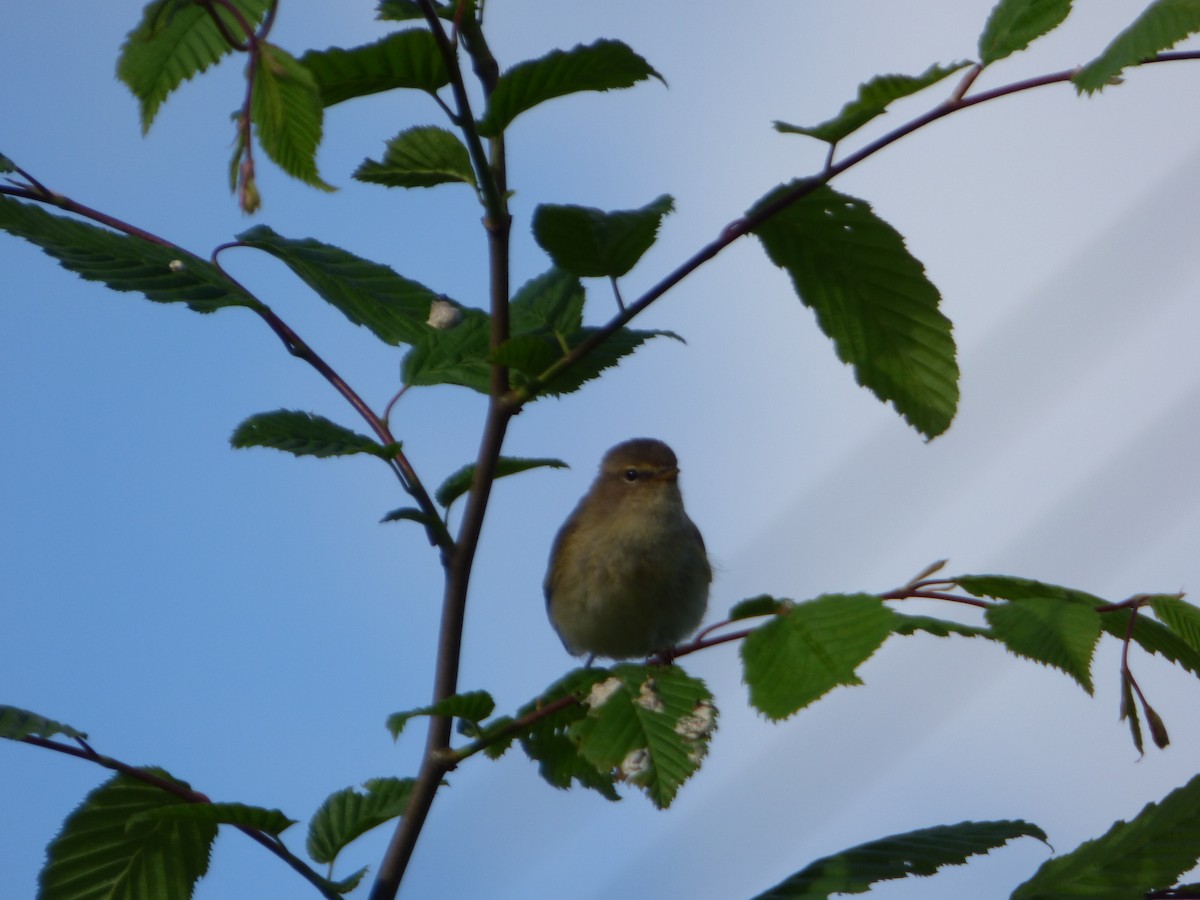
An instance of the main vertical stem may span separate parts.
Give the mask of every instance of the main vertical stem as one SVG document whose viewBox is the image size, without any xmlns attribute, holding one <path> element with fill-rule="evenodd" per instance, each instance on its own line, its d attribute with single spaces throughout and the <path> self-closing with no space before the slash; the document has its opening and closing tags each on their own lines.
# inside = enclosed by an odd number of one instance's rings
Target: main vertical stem
<svg viewBox="0 0 1200 900">
<path fill-rule="evenodd" d="M 457 693 L 463 630 L 470 578 L 497 464 L 513 409 L 503 401 L 509 390 L 508 367 L 491 367 L 488 411 L 477 456 L 473 480 L 454 549 L 445 559 L 445 586 L 434 679 L 433 703 Z M 403 816 L 382 861 L 369 900 L 394 900 L 443 777 L 451 768 L 449 753 L 453 719 L 447 715 L 430 717 L 425 755 Z M 492 141 L 489 168 L 497 203 L 490 207 L 484 222 L 488 237 L 490 312 L 490 347 L 494 351 L 509 338 L 509 261 L 511 221 L 504 198 L 507 192 L 504 143 L 502 136 Z"/>
</svg>

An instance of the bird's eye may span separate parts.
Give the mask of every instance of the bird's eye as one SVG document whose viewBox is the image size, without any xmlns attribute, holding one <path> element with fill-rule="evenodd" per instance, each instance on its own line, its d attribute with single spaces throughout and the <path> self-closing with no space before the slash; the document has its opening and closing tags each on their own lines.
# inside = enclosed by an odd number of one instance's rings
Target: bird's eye
<svg viewBox="0 0 1200 900">
<path fill-rule="evenodd" d="M 628 468 L 622 473 L 625 480 L 629 482 L 633 482 L 637 480 L 639 476 L 638 470 L 634 468 Z"/>
</svg>

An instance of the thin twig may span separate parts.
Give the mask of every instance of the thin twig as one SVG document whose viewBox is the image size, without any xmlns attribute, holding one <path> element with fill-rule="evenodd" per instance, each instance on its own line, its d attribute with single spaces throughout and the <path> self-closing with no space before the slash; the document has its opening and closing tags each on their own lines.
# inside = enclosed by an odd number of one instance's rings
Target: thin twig
<svg viewBox="0 0 1200 900">
<path fill-rule="evenodd" d="M 668 274 L 634 302 L 535 378 L 508 393 L 505 399 L 514 409 L 519 408 L 546 389 L 547 385 L 590 353 L 682 280 L 734 242 L 837 176 L 899 140 L 953 113 L 1007 96 L 1053 84 L 1069 82 L 1078 69 L 1071 69 L 1016 82 L 968 97 L 952 97 L 944 103 L 888 133 L 835 163 L 829 164 L 819 175 L 800 180 L 769 203 L 763 204 L 753 214 L 734 221 L 725 227 L 718 238 L 703 247 Z M 1139 64 L 1200 59 L 1200 50 L 1160 54 Z"/>
</svg>

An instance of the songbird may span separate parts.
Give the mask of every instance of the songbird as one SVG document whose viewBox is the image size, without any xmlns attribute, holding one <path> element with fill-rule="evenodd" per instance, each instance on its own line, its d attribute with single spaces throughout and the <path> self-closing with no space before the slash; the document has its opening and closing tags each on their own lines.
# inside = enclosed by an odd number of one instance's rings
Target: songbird
<svg viewBox="0 0 1200 900">
<path fill-rule="evenodd" d="M 706 610 L 712 572 L 700 531 L 685 512 L 678 481 L 679 469 L 675 453 L 662 441 L 639 437 L 616 445 L 604 455 L 595 481 L 560 529 L 553 543 L 544 589 L 549 617 L 569 653 L 618 659 L 646 657 L 670 649 L 697 628 Z"/>
</svg>

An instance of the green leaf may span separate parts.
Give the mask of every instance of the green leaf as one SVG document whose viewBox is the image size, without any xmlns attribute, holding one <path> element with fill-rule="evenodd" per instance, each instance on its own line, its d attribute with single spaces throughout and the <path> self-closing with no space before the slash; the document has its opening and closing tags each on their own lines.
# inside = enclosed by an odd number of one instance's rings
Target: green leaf
<svg viewBox="0 0 1200 900">
<path fill-rule="evenodd" d="M 662 78 L 644 59 L 621 41 L 602 39 L 588 45 L 579 45 L 567 51 L 555 50 L 542 57 L 515 65 L 500 76 L 496 88 L 489 97 L 485 113 L 479 125 L 480 134 L 489 137 L 497 136 L 520 114 L 550 99 L 581 91 L 602 91 L 630 87 L 651 77 Z"/>
<path fill-rule="evenodd" d="M 368 437 L 352 431 L 316 414 L 300 411 L 279 410 L 252 416 L 241 423 L 231 436 L 230 443 L 234 448 L 267 447 L 291 453 L 297 456 L 312 456 L 323 458 L 365 453 L 384 459 L 390 458 L 394 451 Z"/>
<path fill-rule="evenodd" d="M 981 576 L 959 576 L 952 580 L 962 588 L 975 596 L 1014 600 L 1019 600 L 1043 597 L 1095 607 L 1107 605 L 1107 601 L 1085 592 L 1033 580 L 1008 576 L 985 575 Z M 1168 628 L 1144 615 L 1136 615 L 1132 636 L 1134 641 L 1147 652 L 1158 654 L 1200 677 L 1200 653 Z M 1130 613 L 1126 611 L 1112 611 L 1100 615 L 1101 627 L 1112 636 L 1124 641 Z"/>
<path fill-rule="evenodd" d="M 860 85 L 856 99 L 847 103 L 836 117 L 815 126 L 799 126 L 779 121 L 774 122 L 775 129 L 782 133 L 793 133 L 805 135 L 830 143 L 835 144 L 886 111 L 888 106 L 893 102 L 916 93 L 940 81 L 970 64 L 966 61 L 959 61 L 946 66 L 932 65 L 918 76 L 894 74 L 879 75 Z"/>
<path fill-rule="evenodd" d="M 60 734 L 70 738 L 79 738 L 86 739 L 86 733 L 77 730 L 72 727 L 44 717 L 32 712 L 12 706 L 0 705 L 0 738 L 19 740 L 27 736 L 35 736 L 48 739 Z"/>
<path fill-rule="evenodd" d="M 356 889 L 369 870 L 369 866 L 364 866 L 346 878 L 335 880 L 324 878 L 321 879 L 322 883 L 329 889 L 335 893 L 340 894 L 346 894 L 351 892 Z"/>
<path fill-rule="evenodd" d="M 420 126 L 407 129 L 388 142 L 383 162 L 367 159 L 352 174 L 359 181 L 381 184 L 390 187 L 427 187 L 449 182 L 464 182 L 474 187 L 476 182 L 467 149 L 455 135 L 444 129 L 432 126 Z"/>
<path fill-rule="evenodd" d="M 432 705 L 404 712 L 395 713 L 388 717 L 387 726 L 394 740 L 398 739 L 408 721 L 414 717 L 425 716 L 447 716 L 459 718 L 477 724 L 490 716 L 495 707 L 495 702 L 489 693 L 481 690 L 461 693 L 448 697 Z"/>
<path fill-rule="evenodd" d="M 1092 694 L 1091 661 L 1101 630 L 1100 615 L 1091 607 L 1053 598 L 1030 598 L 996 605 L 986 609 L 986 616 L 996 638 L 1015 654 L 1059 669 L 1077 680 L 1088 694 Z"/>
<path fill-rule="evenodd" d="M 932 617 L 895 613 L 896 622 L 894 626 L 895 634 L 909 635 L 922 632 L 938 637 L 946 637 L 953 635 L 968 637 L 982 637 L 995 639 L 995 635 L 987 628 L 962 624 L 948 620 Z"/>
<path fill-rule="evenodd" d="M 190 821 L 136 821 L 137 814 L 185 804 L 186 800 L 126 775 L 118 774 L 91 792 L 64 822 L 62 829 L 47 849 L 47 859 L 39 877 L 39 900 L 112 900 L 116 898 L 162 898 L 168 900 L 191 898 L 195 883 L 207 872 L 211 845 L 217 833 L 216 824 Z M 152 774 L 189 788 L 160 769 L 148 769 Z"/>
<path fill-rule="evenodd" d="M 788 271 L 800 300 L 815 311 L 819 326 L 833 340 L 839 359 L 854 366 L 857 381 L 885 401 L 890 401 L 910 425 L 929 438 L 945 432 L 954 416 L 958 398 L 958 372 L 950 322 L 938 309 L 940 294 L 926 276 L 922 264 L 909 253 L 900 234 L 875 214 L 867 203 L 820 186 L 754 229 L 772 262 Z M 752 215 L 795 185 L 786 185 L 767 195 L 748 213 Z"/>
<path fill-rule="evenodd" d="M 429 520 L 425 513 L 416 508 L 408 507 L 393 510 L 388 513 L 381 519 L 381 523 L 400 521 L 404 520 L 413 521 L 428 527 Z"/>
<path fill-rule="evenodd" d="M 716 725 L 717 713 L 705 684 L 677 667 L 622 664 L 609 669 L 608 678 L 594 685 L 584 701 L 586 715 L 572 723 L 567 733 L 578 745 L 580 753 L 600 771 L 614 771 L 618 778 L 642 788 L 657 808 L 669 807 L 681 784 L 698 769 Z"/>
<path fill-rule="evenodd" d="M 1196 776 L 1184 786 L 1173 791 L 1157 804 L 1149 803 L 1131 822 L 1117 821 L 1104 836 L 1083 843 L 1072 852 L 1051 858 L 1032 877 L 1013 892 L 1012 900 L 1063 900 L 1074 897 L 1092 900 L 1124 900 L 1141 897 L 1149 891 L 1170 886 L 1200 858 L 1200 776 Z"/>
<path fill-rule="evenodd" d="M 197 312 L 211 312 L 223 307 L 242 306 L 258 309 L 262 306 L 209 263 L 180 249 L 117 233 L 101 227 L 46 212 L 35 205 L 0 196 L 0 228 L 35 244 L 66 268 L 87 280 L 102 282 L 113 290 L 139 292 L 152 301 L 167 303 L 182 302 Z"/>
<path fill-rule="evenodd" d="M 547 334 L 565 337 L 578 331 L 582 324 L 582 315 L 585 299 L 585 292 L 578 278 L 573 274 L 561 269 L 554 268 L 528 281 L 519 289 L 510 302 L 510 328 L 513 335 Z"/>
<path fill-rule="evenodd" d="M 405 355 L 401 368 L 401 376 L 405 384 L 416 386 L 451 384 L 467 387 L 486 395 L 490 390 L 489 337 L 490 317 L 478 309 L 463 308 L 464 317 L 454 328 L 443 330 L 428 328 L 413 343 L 412 349 Z"/>
<path fill-rule="evenodd" d="M 743 677 L 749 688 L 751 705 L 772 719 L 783 719 L 814 702 L 836 686 L 862 684 L 855 670 L 872 655 L 893 631 L 896 614 L 875 595 L 828 595 L 797 604 L 751 633 L 742 643 Z"/>
<path fill-rule="evenodd" d="M 424 19 L 424 14 L 420 4 L 414 0 L 380 0 L 377 7 L 377 18 L 384 20 L 402 21 L 416 19 Z M 432 2 L 432 6 L 439 17 L 445 19 L 453 21 L 459 4 L 447 4 Z"/>
<path fill-rule="evenodd" d="M 305 53 L 299 60 L 311 73 L 323 106 L 327 107 L 354 98 L 399 88 L 418 89 L 432 94 L 449 82 L 448 72 L 433 35 L 426 29 L 411 29 L 393 33 L 375 42 L 348 49 L 332 48 L 322 51 L 313 50 Z"/>
<path fill-rule="evenodd" d="M 470 488 L 476 466 L 472 463 L 464 466 L 446 479 L 435 492 L 435 498 L 440 505 L 447 508 L 459 497 L 466 493 Z M 541 467 L 570 468 L 567 464 L 559 459 L 547 458 L 528 458 L 500 457 L 497 461 L 494 478 L 500 478 Z"/>
<path fill-rule="evenodd" d="M 522 719 L 567 696 L 572 696 L 579 700 L 538 719 L 523 733 L 518 735 L 522 748 L 531 760 L 538 763 L 539 775 L 552 786 L 559 789 L 569 789 L 573 783 L 596 791 L 612 802 L 619 801 L 613 770 L 609 769 L 600 770 L 581 754 L 578 745 L 567 733 L 571 725 L 586 715 L 582 700 L 593 686 L 608 677 L 608 672 L 602 669 L 578 668 L 570 672 L 549 688 L 539 697 L 518 709 L 517 719 Z"/>
<path fill-rule="evenodd" d="M 316 153 L 322 137 L 323 119 L 322 99 L 313 75 L 302 63 L 281 48 L 260 41 L 260 51 L 255 60 L 250 112 L 261 145 L 269 157 L 288 174 L 311 186 L 330 191 L 335 190 L 319 177 L 316 161 Z"/>
<path fill-rule="evenodd" d="M 259 225 L 238 235 L 239 241 L 272 254 L 283 262 L 312 289 L 354 323 L 366 327 L 387 344 L 415 343 L 435 330 L 426 324 L 432 304 L 441 296 L 423 285 L 402 277 L 387 266 L 364 259 L 337 247 L 311 239 L 291 239 L 280 236 L 268 227 Z"/>
<path fill-rule="evenodd" d="M 872 841 L 815 861 L 767 891 L 757 896 L 753 900 L 825 900 L 833 895 L 866 893 L 877 882 L 915 876 L 931 876 L 944 866 L 964 864 L 971 856 L 986 853 L 1018 837 L 1030 836 L 1046 842 L 1047 838 L 1041 829 L 1031 823 L 1016 821 L 966 822 L 916 830 Z"/>
<path fill-rule="evenodd" d="M 988 65 L 1026 48 L 1031 42 L 1057 28 L 1071 12 L 1072 0 L 1002 0 L 993 9 L 979 38 L 978 47 L 981 63 Z"/>
<path fill-rule="evenodd" d="M 205 70 L 232 50 L 208 12 L 198 4 L 184 0 L 156 0 L 145 7 L 141 21 L 127 36 L 118 57 L 117 74 L 138 100 L 143 133 L 148 131 L 161 104 L 182 82 Z M 251 27 L 257 27 L 271 4 L 271 0 L 231 0 L 231 5 L 238 10 Z M 244 31 L 233 16 L 218 4 L 212 5 L 231 35 L 240 40 L 245 38 Z"/>
<path fill-rule="evenodd" d="M 552 258 L 556 266 L 583 277 L 619 277 L 629 272 L 655 241 L 663 218 L 675 208 L 673 198 L 664 194 L 640 209 L 607 212 L 584 206 L 541 204 L 534 210 L 532 228 L 536 241 Z"/>
<path fill-rule="evenodd" d="M 733 621 L 776 614 L 785 612 L 794 606 L 794 601 L 776 598 L 768 595 L 761 595 L 740 601 L 732 607 L 728 616 L 729 621 Z"/>
<path fill-rule="evenodd" d="M 1120 75 L 1124 68 L 1135 65 L 1174 45 L 1200 29 L 1200 0 L 1158 0 L 1147 7 L 1131 25 L 1115 38 L 1096 59 L 1090 62 L 1077 72 L 1072 80 L 1080 92 L 1091 94 L 1102 89 Z"/>
<path fill-rule="evenodd" d="M 1150 599 L 1150 605 L 1158 619 L 1193 649 L 1200 652 L 1200 609 L 1183 601 L 1181 597 L 1172 595 L 1156 595 Z"/>
<path fill-rule="evenodd" d="M 16 172 L 16 166 L 10 158 L 3 154 L 0 154 L 0 173 L 11 173 Z"/>
<path fill-rule="evenodd" d="M 533 335 L 516 336 L 507 341 L 490 357 L 492 361 L 511 367 L 510 382 L 517 387 L 528 386 L 570 350 L 599 330 L 593 327 L 585 327 L 567 336 Z M 559 396 L 577 391 L 586 382 L 599 377 L 603 370 L 616 366 L 622 358 L 633 353 L 641 344 L 655 337 L 669 337 L 682 342 L 682 338 L 670 331 L 650 331 L 621 328 L 573 366 L 557 377 L 547 382 L 538 396 Z"/>
<path fill-rule="evenodd" d="M 153 808 L 130 817 L 130 824 L 144 820 L 165 821 L 185 821 L 217 825 L 226 824 L 251 828 L 276 837 L 296 822 L 277 809 L 269 809 L 237 803 L 194 803 Z"/>
<path fill-rule="evenodd" d="M 365 792 L 361 793 L 353 788 L 347 788 L 330 795 L 317 810 L 310 822 L 306 846 L 311 859 L 319 863 L 332 865 L 343 848 L 366 832 L 392 819 L 402 816 L 405 812 L 414 782 L 412 778 L 376 778 L 364 783 Z"/>
</svg>

